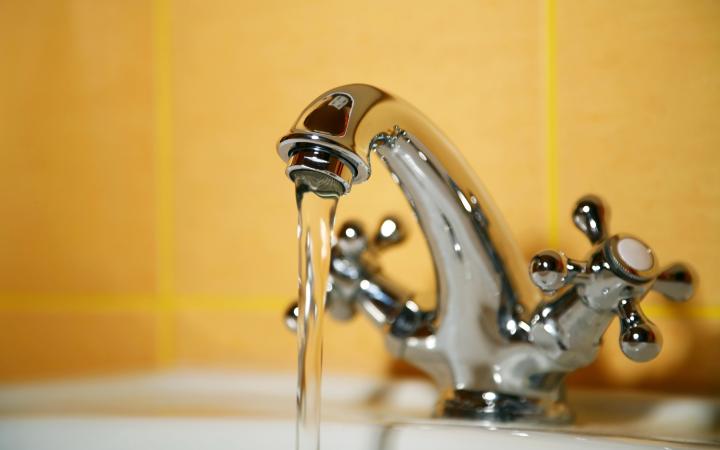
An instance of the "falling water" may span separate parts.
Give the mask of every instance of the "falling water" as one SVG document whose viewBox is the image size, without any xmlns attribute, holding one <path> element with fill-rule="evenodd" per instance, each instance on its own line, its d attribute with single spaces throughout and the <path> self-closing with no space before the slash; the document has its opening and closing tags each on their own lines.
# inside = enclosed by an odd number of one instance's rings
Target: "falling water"
<svg viewBox="0 0 720 450">
<path fill-rule="evenodd" d="M 298 213 L 299 270 L 299 291 L 297 327 L 298 347 L 297 423 L 296 434 L 296 450 L 319 450 L 323 328 L 323 321 L 330 266 L 331 242 L 335 212 L 338 199 L 337 196 L 322 197 L 308 190 L 301 182 L 295 185 Z"/>
</svg>

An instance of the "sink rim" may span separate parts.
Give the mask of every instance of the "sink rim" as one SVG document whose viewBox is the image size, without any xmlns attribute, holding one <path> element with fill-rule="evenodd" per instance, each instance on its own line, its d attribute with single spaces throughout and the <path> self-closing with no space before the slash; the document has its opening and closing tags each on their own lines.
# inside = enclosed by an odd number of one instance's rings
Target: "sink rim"
<svg viewBox="0 0 720 450">
<path fill-rule="evenodd" d="M 428 417 L 435 401 L 435 389 L 429 382 L 421 379 L 385 379 L 331 374 L 325 377 L 323 389 L 323 420 L 327 423 L 367 423 L 379 426 L 398 424 L 484 430 L 496 429 L 526 432 L 564 434 L 605 439 L 620 438 L 687 445 L 720 446 L 720 398 L 652 394 L 642 392 L 569 389 L 568 401 L 577 413 L 577 423 L 566 425 L 538 425 L 527 423 L 489 423 Z M 292 421 L 294 416 L 295 375 L 291 373 L 275 373 L 244 371 L 173 370 L 169 371 L 19 383 L 0 384 L 0 420 L 26 417 L 70 417 L 74 416 L 127 417 L 247 418 L 253 416 L 265 420 L 280 419 Z M 687 431 L 673 426 L 671 416 L 678 408 L 692 419 L 705 420 L 710 424 L 694 424 L 696 431 Z M 701 426 L 715 426 L 710 430 L 701 430 Z M 714 416 L 704 419 L 703 413 Z"/>
</svg>

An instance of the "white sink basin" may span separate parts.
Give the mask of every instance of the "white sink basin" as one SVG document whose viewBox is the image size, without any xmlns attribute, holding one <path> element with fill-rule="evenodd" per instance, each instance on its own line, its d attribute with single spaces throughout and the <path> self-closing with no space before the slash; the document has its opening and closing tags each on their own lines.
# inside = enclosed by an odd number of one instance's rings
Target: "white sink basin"
<svg viewBox="0 0 720 450">
<path fill-rule="evenodd" d="M 0 449 L 37 450 L 204 449 L 291 450 L 294 445 L 294 376 L 287 375 L 220 374 L 176 372 L 142 376 L 7 386 L 0 388 Z M 570 399 L 577 414 L 576 425 L 561 427 L 491 426 L 468 422 L 427 419 L 435 395 L 431 386 L 421 381 L 381 381 L 330 376 L 324 383 L 322 447 L 335 450 L 508 449 L 679 449 L 712 448 L 720 446 L 720 401 L 702 399 L 657 397 L 636 394 L 571 392 Z"/>
</svg>

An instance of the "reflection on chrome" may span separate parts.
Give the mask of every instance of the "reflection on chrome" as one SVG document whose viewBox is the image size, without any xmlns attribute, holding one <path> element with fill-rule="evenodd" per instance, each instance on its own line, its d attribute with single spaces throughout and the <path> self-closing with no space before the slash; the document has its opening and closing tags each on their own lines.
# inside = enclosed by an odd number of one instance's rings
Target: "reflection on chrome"
<svg viewBox="0 0 720 450">
<path fill-rule="evenodd" d="M 692 295 L 693 276 L 689 268 L 679 263 L 659 271 L 651 249 L 638 239 L 627 235 L 607 236 L 606 208 L 596 196 L 582 197 L 575 209 L 572 220 L 594 245 L 584 261 L 574 261 L 555 251 L 545 251 L 532 258 L 529 277 L 527 267 L 495 206 L 462 156 L 428 120 L 406 103 L 372 86 L 355 84 L 332 89 L 312 102 L 277 146 L 280 157 L 288 163 L 287 175 L 294 178 L 308 176 L 319 188 L 347 194 L 354 183 L 365 182 L 371 175 L 369 152 L 376 152 L 414 211 L 432 256 L 436 279 L 435 308 L 420 310 L 411 292 L 384 276 L 377 261 L 378 253 L 404 240 L 403 226 L 392 216 L 383 220 L 373 238 L 368 238 L 361 225 L 351 220 L 340 228 L 332 256 L 332 288 L 328 295 L 328 309 L 335 319 L 348 320 L 360 310 L 385 333 L 388 350 L 431 375 L 440 392 L 437 413 L 446 416 L 490 420 L 567 421 L 571 416 L 563 400 L 565 375 L 594 361 L 601 339 L 613 317 L 619 317 L 622 329 L 619 343 L 627 356 L 641 362 L 652 358 L 660 351 L 660 333 L 638 306 L 646 292 L 652 288 L 675 300 L 685 300 Z M 286 320 L 291 323 L 296 310 L 290 307 Z M 333 182 L 316 181 L 324 176 Z"/>
</svg>

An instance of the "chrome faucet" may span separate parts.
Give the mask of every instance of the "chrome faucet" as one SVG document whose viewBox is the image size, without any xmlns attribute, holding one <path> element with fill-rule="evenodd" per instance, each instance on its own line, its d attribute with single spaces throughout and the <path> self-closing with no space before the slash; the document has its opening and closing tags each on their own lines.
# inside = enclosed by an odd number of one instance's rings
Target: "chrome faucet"
<svg viewBox="0 0 720 450">
<path fill-rule="evenodd" d="M 403 241 L 405 233 L 401 223 L 390 216 L 382 221 L 376 234 L 368 237 L 359 223 L 352 221 L 340 227 L 333 250 L 327 308 L 336 319 L 347 320 L 362 310 L 384 333 L 389 351 L 429 374 L 440 390 L 437 415 L 498 421 L 567 421 L 572 417 L 564 401 L 564 375 L 594 361 L 602 337 L 613 317 L 619 316 L 622 327 L 620 340 L 623 352 L 633 360 L 646 361 L 658 354 L 661 343 L 659 332 L 640 310 L 639 303 L 651 287 L 674 300 L 687 300 L 692 293 L 692 272 L 680 263 L 660 271 L 651 248 L 638 239 L 627 235 L 607 236 L 606 208 L 597 197 L 587 196 L 579 201 L 572 218 L 594 245 L 586 261 L 576 261 L 549 250 L 534 256 L 529 270 L 494 205 L 461 155 L 427 119 L 406 103 L 373 86 L 354 84 L 329 90 L 310 104 L 278 145 L 279 156 L 287 162 L 287 176 L 308 185 L 319 195 L 343 195 L 370 177 L 370 152 L 376 151 L 412 207 L 430 249 L 436 278 L 436 301 L 434 309 L 424 312 L 413 299 L 415 295 L 384 276 L 377 262 L 377 252 Z M 292 329 L 298 311 L 292 304 L 285 318 Z"/>
</svg>

